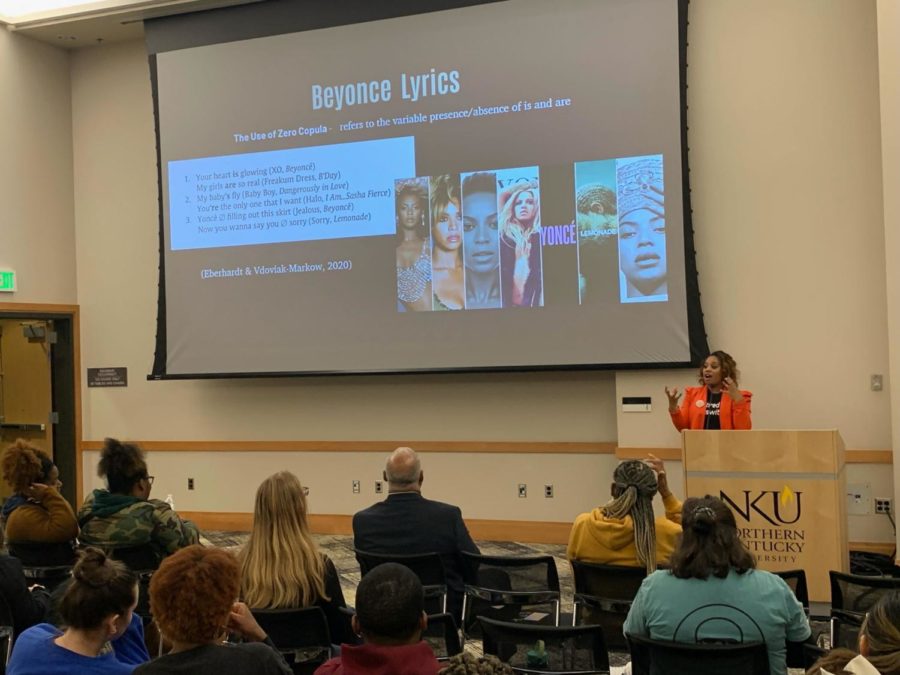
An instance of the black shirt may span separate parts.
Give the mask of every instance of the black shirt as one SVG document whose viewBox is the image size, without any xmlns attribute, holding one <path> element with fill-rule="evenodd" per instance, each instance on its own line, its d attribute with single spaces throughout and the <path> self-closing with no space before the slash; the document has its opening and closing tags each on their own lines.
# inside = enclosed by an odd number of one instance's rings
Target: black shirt
<svg viewBox="0 0 900 675">
<path fill-rule="evenodd" d="M 712 430 L 721 430 L 720 419 L 720 409 L 722 392 L 714 393 L 707 388 L 706 407 L 704 425 L 703 429 Z"/>
</svg>

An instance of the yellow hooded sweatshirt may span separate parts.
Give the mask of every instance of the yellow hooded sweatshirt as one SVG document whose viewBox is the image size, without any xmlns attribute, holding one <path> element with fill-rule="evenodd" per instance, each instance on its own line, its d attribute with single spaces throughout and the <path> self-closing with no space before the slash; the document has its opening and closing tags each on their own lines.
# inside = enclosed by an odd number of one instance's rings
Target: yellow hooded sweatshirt
<svg viewBox="0 0 900 675">
<path fill-rule="evenodd" d="M 621 518 L 611 518 L 604 515 L 601 506 L 580 515 L 576 518 L 571 531 L 567 551 L 567 558 L 593 563 L 626 566 L 642 566 L 638 561 L 634 540 L 634 525 L 631 515 Z M 658 517 L 655 522 L 657 558 L 658 563 L 667 562 L 674 551 L 678 535 L 682 532 L 681 523 L 682 504 L 674 495 L 670 494 L 662 500 L 665 508 L 665 517 Z"/>
</svg>

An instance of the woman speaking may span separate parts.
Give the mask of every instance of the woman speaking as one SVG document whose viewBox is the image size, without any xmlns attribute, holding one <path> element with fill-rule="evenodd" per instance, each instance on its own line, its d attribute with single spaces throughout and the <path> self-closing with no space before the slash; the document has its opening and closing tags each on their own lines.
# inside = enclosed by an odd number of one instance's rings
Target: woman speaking
<svg viewBox="0 0 900 675">
<path fill-rule="evenodd" d="M 749 430 L 751 426 L 751 392 L 738 389 L 736 361 L 727 353 L 722 351 L 714 351 L 706 358 L 699 371 L 699 381 L 702 386 L 685 388 L 683 400 L 679 403 L 681 395 L 677 388 L 664 388 L 669 402 L 669 412 L 673 423 L 678 430 L 689 429 L 724 430 Z"/>
</svg>

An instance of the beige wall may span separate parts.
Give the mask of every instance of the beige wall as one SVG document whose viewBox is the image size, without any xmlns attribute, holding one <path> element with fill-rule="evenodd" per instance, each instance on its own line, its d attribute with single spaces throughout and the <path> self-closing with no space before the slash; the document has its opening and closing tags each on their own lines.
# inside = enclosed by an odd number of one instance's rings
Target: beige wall
<svg viewBox="0 0 900 675">
<path fill-rule="evenodd" d="M 0 267 L 14 269 L 18 276 L 18 292 L 11 294 L 0 294 L 0 302 L 74 303 L 76 299 L 74 241 L 71 100 L 70 95 L 69 56 L 66 52 L 10 32 L 0 25 L 0 178 Z"/>
<path fill-rule="evenodd" d="M 892 409 L 893 446 L 894 450 L 893 476 L 896 519 L 896 496 L 900 496 L 900 194 L 897 189 L 900 184 L 900 111 L 900 5 L 893 0 L 878 0 L 878 37 L 881 113 L 882 154 L 884 197 L 885 253 L 887 269 L 888 329 L 890 349 L 891 375 L 889 388 L 895 404 Z M 900 549 L 900 533 L 896 540 Z"/>
<path fill-rule="evenodd" d="M 755 392 L 754 421 L 758 428 L 839 428 L 849 448 L 892 448 L 890 392 L 869 392 L 869 374 L 887 373 L 888 355 L 875 0 L 695 0 L 691 4 L 689 119 L 696 244 L 703 304 L 711 344 L 734 352 L 744 373 L 742 384 Z M 148 383 L 142 379 L 152 362 L 157 280 L 157 195 L 150 87 L 142 43 L 82 50 L 73 55 L 72 78 L 78 282 L 82 314 L 82 366 L 128 366 L 128 389 L 84 389 L 85 439 L 111 435 L 150 440 L 352 440 L 616 441 L 623 446 L 676 447 L 679 440 L 667 417 L 662 386 L 694 384 L 688 371 L 368 377 Z M 565 520 L 605 498 L 611 457 L 510 455 L 480 456 L 435 453 L 425 457 L 429 494 L 459 503 L 470 518 Z M 246 509 L 259 478 L 283 467 L 286 457 L 243 453 L 184 455 L 157 453 L 152 458 L 158 493 L 174 493 L 179 509 L 222 511 Z M 294 454 L 287 460 L 312 487 L 318 513 L 348 513 L 374 498 L 369 484 L 380 471 L 381 455 Z M 652 395 L 653 413 L 624 414 L 616 403 L 621 395 Z M 851 539 L 890 538 L 877 521 L 851 522 Z M 364 495 L 354 497 L 345 482 L 364 469 Z M 202 469 L 204 477 L 193 494 L 183 491 L 187 474 Z M 555 483 L 555 500 L 539 498 L 531 484 Z M 85 487 L 93 486 L 94 453 L 85 456 Z M 514 497 L 517 482 L 530 482 L 529 500 Z M 852 469 L 877 480 L 879 466 Z"/>
</svg>

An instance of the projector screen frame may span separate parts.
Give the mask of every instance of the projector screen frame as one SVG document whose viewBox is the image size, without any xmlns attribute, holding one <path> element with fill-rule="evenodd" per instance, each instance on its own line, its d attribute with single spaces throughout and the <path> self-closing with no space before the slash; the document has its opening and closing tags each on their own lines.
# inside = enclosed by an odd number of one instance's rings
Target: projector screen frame
<svg viewBox="0 0 900 675">
<path fill-rule="evenodd" d="M 147 380 L 254 379 L 298 377 L 500 372 L 587 371 L 681 369 L 699 365 L 709 352 L 701 305 L 694 242 L 691 199 L 687 114 L 687 43 L 689 0 L 672 0 L 678 7 L 678 36 L 681 154 L 685 287 L 690 360 L 681 362 L 525 365 L 390 369 L 241 372 L 215 373 L 166 373 L 167 341 L 165 263 L 165 222 L 163 208 L 163 175 L 159 113 L 157 54 L 168 51 L 274 35 L 299 32 L 501 2 L 505 0 L 408 0 L 392 3 L 373 3 L 366 0 L 320 0 L 304 4 L 305 13 L 300 17 L 295 0 L 271 0 L 263 3 L 235 6 L 145 21 L 145 29 L 152 93 L 156 144 L 159 218 L 159 250 L 157 324 L 153 365 Z"/>
</svg>

